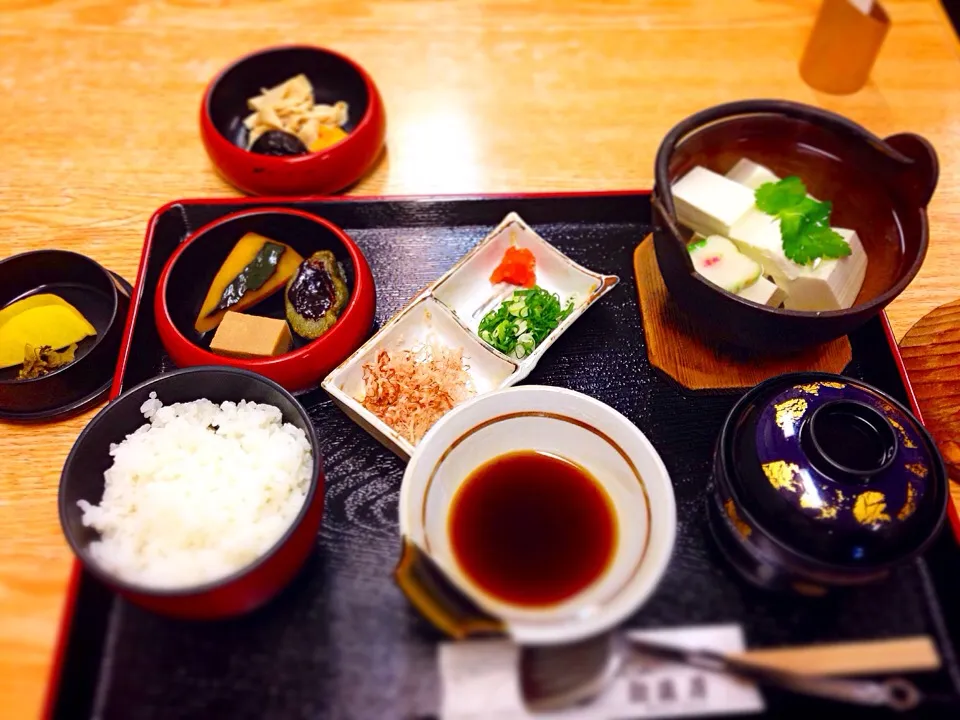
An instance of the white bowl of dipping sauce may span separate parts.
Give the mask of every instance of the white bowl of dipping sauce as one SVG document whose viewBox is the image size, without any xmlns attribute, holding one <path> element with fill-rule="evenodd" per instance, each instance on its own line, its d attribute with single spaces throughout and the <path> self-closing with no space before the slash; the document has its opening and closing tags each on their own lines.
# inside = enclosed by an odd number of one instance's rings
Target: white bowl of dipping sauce
<svg viewBox="0 0 960 720">
<path fill-rule="evenodd" d="M 525 386 L 485 394 L 450 411 L 422 439 L 405 472 L 400 495 L 400 527 L 402 535 L 428 554 L 456 587 L 486 612 L 502 620 L 511 639 L 524 644 L 555 644 L 572 642 L 607 630 L 634 614 L 654 592 L 669 562 L 676 536 L 676 504 L 669 474 L 652 444 L 626 417 L 594 398 L 561 387 Z"/>
</svg>

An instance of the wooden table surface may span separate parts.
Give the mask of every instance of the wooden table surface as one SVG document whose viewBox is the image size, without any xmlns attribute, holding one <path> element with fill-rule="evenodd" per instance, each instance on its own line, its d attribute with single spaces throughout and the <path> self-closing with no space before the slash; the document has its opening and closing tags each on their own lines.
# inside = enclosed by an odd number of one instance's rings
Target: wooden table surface
<svg viewBox="0 0 960 720">
<path fill-rule="evenodd" d="M 932 243 L 925 266 L 916 281 L 888 310 L 898 338 L 925 312 L 959 295 L 960 236 L 960 69 L 957 40 L 936 0 L 885 0 L 893 25 L 868 87 L 841 98 L 817 93 L 800 81 L 796 66 L 818 5 L 817 0 L 665 0 L 622 2 L 387 0 L 260 2 L 256 0 L 0 0 L 0 256 L 48 246 L 83 251 L 127 278 L 134 278 L 146 222 L 153 210 L 173 198 L 235 195 L 212 170 L 199 139 L 196 114 L 204 85 L 219 68 L 240 54 L 271 44 L 297 42 L 327 45 L 353 56 L 371 72 L 383 93 L 388 113 L 388 155 L 353 192 L 360 194 L 405 194 L 576 189 L 642 189 L 651 187 L 653 158 L 662 135 L 681 118 L 708 105 L 747 97 L 785 97 L 841 112 L 880 135 L 912 130 L 932 140 L 941 158 L 941 183 L 930 209 Z M 0 425 L 0 677 L 0 717 L 27 718 L 39 713 L 72 559 L 57 525 L 56 496 L 60 465 L 88 415 L 42 428 Z"/>
</svg>

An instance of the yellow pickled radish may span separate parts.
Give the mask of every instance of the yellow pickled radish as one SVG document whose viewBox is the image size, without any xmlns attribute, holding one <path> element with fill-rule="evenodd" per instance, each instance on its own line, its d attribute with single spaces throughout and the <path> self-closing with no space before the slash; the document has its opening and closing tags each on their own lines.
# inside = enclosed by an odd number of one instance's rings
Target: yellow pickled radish
<svg viewBox="0 0 960 720">
<path fill-rule="evenodd" d="M 0 310 L 0 369 L 23 364 L 26 344 L 36 347 L 47 346 L 58 350 L 96 334 L 96 330 L 76 308 L 58 296 L 50 294 L 41 294 L 26 298 Z"/>
<path fill-rule="evenodd" d="M 39 307 L 55 305 L 64 308 L 76 317 L 78 322 L 84 324 L 90 334 L 95 334 L 95 330 L 86 319 L 81 312 L 70 303 L 61 297 L 51 293 L 39 293 L 14 302 L 0 310 L 0 329 L 9 320 L 26 311 Z"/>
<path fill-rule="evenodd" d="M 56 304 L 73 307 L 60 297 L 56 295 L 48 293 L 40 293 L 14 302 L 0 310 L 0 326 L 13 317 L 27 310 L 37 307 Z"/>
</svg>

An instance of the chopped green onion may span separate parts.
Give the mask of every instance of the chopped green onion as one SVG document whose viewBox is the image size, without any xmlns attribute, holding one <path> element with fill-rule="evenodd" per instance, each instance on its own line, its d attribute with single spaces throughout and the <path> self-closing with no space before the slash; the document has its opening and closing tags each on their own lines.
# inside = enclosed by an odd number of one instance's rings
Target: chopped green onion
<svg viewBox="0 0 960 720">
<path fill-rule="evenodd" d="M 566 306 L 562 306 L 558 295 L 548 292 L 537 285 L 532 288 L 516 290 L 496 309 L 488 313 L 480 322 L 478 334 L 482 340 L 506 355 L 513 355 L 519 359 L 528 356 L 574 309 L 573 299 L 569 300 Z"/>
</svg>

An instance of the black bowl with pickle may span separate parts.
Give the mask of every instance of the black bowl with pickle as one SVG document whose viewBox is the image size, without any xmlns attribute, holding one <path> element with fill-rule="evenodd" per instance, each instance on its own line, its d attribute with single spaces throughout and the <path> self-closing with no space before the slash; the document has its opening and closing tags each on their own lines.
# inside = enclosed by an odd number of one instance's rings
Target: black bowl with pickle
<svg viewBox="0 0 960 720">
<path fill-rule="evenodd" d="M 85 255 L 63 250 L 39 250 L 9 257 L 0 263 L 0 341 L 3 345 L 3 367 L 0 371 L 0 419 L 25 422 L 48 420 L 79 412 L 100 402 L 110 391 L 130 300 L 130 285 Z"/>
</svg>

